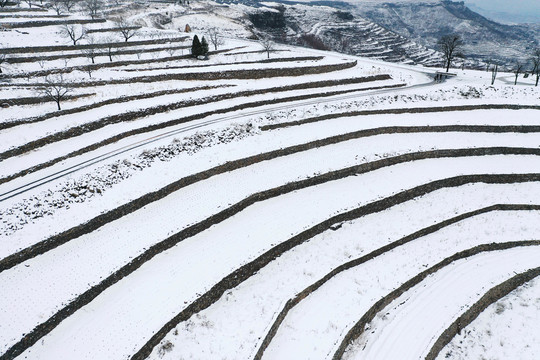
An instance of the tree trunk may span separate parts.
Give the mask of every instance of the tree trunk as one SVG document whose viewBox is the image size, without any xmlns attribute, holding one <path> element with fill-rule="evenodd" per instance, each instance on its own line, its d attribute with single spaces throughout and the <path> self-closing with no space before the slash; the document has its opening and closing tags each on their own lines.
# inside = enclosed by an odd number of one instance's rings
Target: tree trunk
<svg viewBox="0 0 540 360">
<path fill-rule="evenodd" d="M 58 110 L 61 110 L 60 101 L 61 100 L 55 100 L 57 104 Z"/>
<path fill-rule="evenodd" d="M 539 81 L 540 77 L 540 72 L 536 74 L 536 81 L 535 86 L 538 86 Z"/>
<path fill-rule="evenodd" d="M 451 62 L 450 58 L 447 62 L 446 72 L 448 73 L 449 71 L 450 66 Z"/>
<path fill-rule="evenodd" d="M 515 81 L 514 85 L 517 85 L 517 82 L 519 74 L 517 73 L 516 72 Z"/>
</svg>

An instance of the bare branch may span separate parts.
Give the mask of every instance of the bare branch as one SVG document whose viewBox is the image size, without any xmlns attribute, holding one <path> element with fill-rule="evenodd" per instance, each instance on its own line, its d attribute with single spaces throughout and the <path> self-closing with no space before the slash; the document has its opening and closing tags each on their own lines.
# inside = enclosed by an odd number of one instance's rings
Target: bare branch
<svg viewBox="0 0 540 360">
<path fill-rule="evenodd" d="M 210 41 L 214 46 L 214 47 L 216 51 L 220 45 L 221 47 L 224 43 L 224 41 L 218 29 L 214 27 L 215 28 L 210 28 L 208 31 L 208 36 L 210 40 Z"/>
<path fill-rule="evenodd" d="M 37 93 L 52 101 L 56 102 L 59 111 L 61 108 L 60 103 L 72 90 L 71 84 L 65 81 L 62 74 L 52 76 L 47 76 L 44 80 L 45 84 L 41 87 L 37 89 Z"/>
<path fill-rule="evenodd" d="M 63 13 L 64 9 L 64 5 L 63 1 L 59 0 L 53 0 L 52 2 L 51 0 L 51 5 L 52 9 L 54 9 L 57 15 L 61 15 Z"/>
<path fill-rule="evenodd" d="M 259 42 L 263 48 L 267 53 L 267 56 L 269 59 L 270 55 L 270 51 L 274 50 L 274 43 L 271 39 L 270 37 L 264 36 L 259 41 Z"/>
<path fill-rule="evenodd" d="M 85 48 L 81 50 L 83 53 L 91 62 L 93 65 L 95 62 L 95 58 L 100 55 L 100 53 L 96 48 L 95 46 L 96 42 L 95 38 L 93 36 L 89 36 L 87 42 L 87 43 L 92 46 Z"/>
<path fill-rule="evenodd" d="M 126 43 L 130 38 L 131 38 L 136 35 L 138 31 L 138 27 L 135 26 L 131 23 L 127 21 L 124 17 L 120 17 L 116 22 L 115 20 L 115 26 L 117 27 L 124 38 Z"/>
<path fill-rule="evenodd" d="M 73 45 L 77 45 L 77 41 L 81 40 L 81 39 L 85 38 L 86 34 L 86 30 L 83 26 L 77 27 L 78 26 L 71 24 L 67 24 L 69 25 L 63 25 L 61 32 L 61 36 L 71 39 L 72 42 L 73 40 Z"/>
<path fill-rule="evenodd" d="M 463 45 L 463 41 L 462 41 L 460 36 L 456 34 L 452 34 L 450 35 L 446 35 L 441 38 L 438 42 L 439 49 L 442 51 L 445 62 L 446 68 L 446 72 L 448 72 L 452 61 L 456 56 L 462 57 L 465 56 L 461 54 L 460 51 Z"/>
<path fill-rule="evenodd" d="M 101 0 L 85 0 L 83 5 L 88 15 L 93 19 L 97 18 L 99 14 L 103 8 L 103 4 Z"/>
</svg>

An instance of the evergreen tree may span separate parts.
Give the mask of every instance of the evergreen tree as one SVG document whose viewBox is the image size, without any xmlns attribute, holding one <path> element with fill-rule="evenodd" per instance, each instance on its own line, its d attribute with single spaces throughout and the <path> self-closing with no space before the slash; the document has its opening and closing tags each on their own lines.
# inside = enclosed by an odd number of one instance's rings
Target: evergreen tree
<svg viewBox="0 0 540 360">
<path fill-rule="evenodd" d="M 203 35 L 201 43 L 201 49 L 202 55 L 206 55 L 208 53 L 209 49 L 209 45 L 207 41 Z"/>
<path fill-rule="evenodd" d="M 202 46 L 197 35 L 195 35 L 193 39 L 191 51 L 192 55 L 196 57 L 200 55 L 202 55 Z"/>
</svg>

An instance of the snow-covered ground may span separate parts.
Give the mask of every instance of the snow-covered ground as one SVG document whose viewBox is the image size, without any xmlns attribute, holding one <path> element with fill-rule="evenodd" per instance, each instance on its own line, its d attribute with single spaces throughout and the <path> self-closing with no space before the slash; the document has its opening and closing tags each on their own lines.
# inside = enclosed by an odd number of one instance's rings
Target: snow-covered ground
<svg viewBox="0 0 540 360">
<path fill-rule="evenodd" d="M 19 154 L 6 154 L 0 162 L 0 354 L 7 359 L 129 359 L 149 341 L 151 359 L 252 359 L 259 350 L 263 359 L 330 359 L 347 332 L 372 305 L 413 277 L 458 252 L 483 244 L 538 239 L 540 194 L 539 92 L 530 79 L 509 86 L 512 74 L 502 74 L 493 87 L 489 72 L 464 70 L 442 84 L 431 81 L 436 70 L 278 44 L 269 59 L 258 41 L 244 39 L 252 34 L 246 18 L 229 19 L 247 11 L 244 5 L 224 6 L 205 1 L 190 6 L 170 4 L 110 4 L 106 22 L 84 25 L 90 29 L 112 29 L 115 16 L 123 15 L 140 27 L 137 35 L 116 51 L 136 51 L 113 58 L 101 54 L 91 75 L 82 71 L 91 62 L 60 33 L 60 25 L 2 30 L 1 47 L 50 46 L 46 49 L 18 51 L 7 58 L 42 56 L 44 61 L 1 64 L 4 77 L 0 77 L 0 154 L 43 140 Z M 410 289 L 379 312 L 365 333 L 347 348 L 346 358 L 409 359 L 421 357 L 445 328 L 492 287 L 519 273 L 540 265 L 538 245 L 483 253 L 450 263 Z M 539 354 L 531 324 L 538 319 L 538 282 L 534 280 L 489 307 L 442 351 L 441 358 L 508 357 Z M 61 103 L 66 112 L 57 112 L 55 102 L 15 105 L 9 102 L 36 95 L 47 71 L 63 70 L 65 79 L 80 86 L 71 95 L 92 94 Z M 164 49 L 191 45 L 192 35 L 207 36 L 210 25 L 221 29 L 220 53 L 203 60 L 179 58 L 188 51 Z M 457 221 L 399 246 L 394 242 L 445 220 L 499 204 L 515 205 L 523 209 L 489 210 Z M 57 20 L 50 11 L 1 16 L 0 23 Z M 276 318 L 290 300 L 323 278 L 323 283 L 296 303 L 281 321 Z M 447 183 L 399 201 L 394 196 L 436 181 Z M 191 309 L 214 286 L 222 287 L 223 295 L 214 297 L 208 307 Z M 448 179 L 459 176 L 493 174 L 494 184 L 477 178 L 458 186 Z M 448 111 L 443 107 L 511 104 L 515 109 L 475 109 Z M 222 280 L 242 267 L 257 268 L 240 280 L 225 284 Z M 378 255 L 325 279 L 334 269 L 368 254 Z M 98 32 L 93 35 L 96 42 L 122 41 L 118 33 Z M 408 113 L 353 115 L 360 110 L 406 109 Z M 367 212 L 346 221 L 327 222 L 358 208 Z M 389 79 L 350 83 L 352 79 L 388 74 Z M 183 74 L 204 74 L 214 80 L 180 79 Z M 188 311 L 191 317 L 164 327 L 179 313 Z M 89 19 L 80 10 L 63 19 Z M 363 166 L 354 174 L 335 175 L 354 166 Z M 70 316 L 56 323 L 55 314 L 66 312 Z M 305 232 L 312 234 L 298 243 L 291 242 Z M 438 151 L 433 158 L 421 159 L 427 151 Z M 437 133 L 435 127 L 461 125 Z M 425 114 L 416 110 L 432 107 L 439 108 Z M 258 72 L 281 75 L 258 78 Z M 63 54 L 72 59 L 45 59 Z M 306 74 L 305 68 L 317 69 L 318 74 Z M 377 165 L 400 156 L 399 162 Z M 276 332 L 263 344 L 274 324 Z M 163 39 L 186 38 L 169 44 Z M 223 17 L 210 10 L 217 5 Z M 257 261 L 276 252 L 262 264 Z M 115 118 L 131 113 L 128 120 Z M 187 23 L 193 32 L 183 32 Z"/>
<path fill-rule="evenodd" d="M 462 360 L 482 357 L 492 359 L 518 358 L 525 360 L 535 360 L 538 356 L 538 349 L 535 345 L 540 342 L 540 335 L 538 329 L 538 325 L 540 321 L 540 279 L 537 278 L 523 285 L 489 307 L 448 344 L 439 355 L 438 359 L 457 359 Z"/>
</svg>

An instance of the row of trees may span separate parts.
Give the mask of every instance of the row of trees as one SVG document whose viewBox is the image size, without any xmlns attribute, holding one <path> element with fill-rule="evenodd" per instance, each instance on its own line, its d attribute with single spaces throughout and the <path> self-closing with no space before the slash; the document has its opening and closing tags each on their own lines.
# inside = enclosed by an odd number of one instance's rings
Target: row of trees
<svg viewBox="0 0 540 360">
<path fill-rule="evenodd" d="M 81 40 L 86 38 L 90 38 L 88 30 L 84 26 L 72 24 L 62 25 L 60 32 L 63 37 L 70 39 L 73 43 L 73 45 L 77 45 L 77 42 Z M 135 26 L 124 18 L 120 16 L 114 23 L 116 27 L 112 30 L 119 32 L 123 37 L 126 43 L 127 41 L 136 35 L 137 35 L 139 27 Z"/>
<path fill-rule="evenodd" d="M 465 59 L 465 56 L 462 51 L 464 43 L 460 36 L 456 34 L 442 36 L 438 43 L 439 50 L 442 52 L 445 63 L 446 71 L 447 73 L 453 61 L 457 58 Z M 530 74 L 536 77 L 535 82 L 535 86 L 538 86 L 540 78 L 540 48 L 536 48 L 531 52 L 531 56 L 529 62 L 532 67 L 530 72 L 525 71 L 527 64 L 518 60 L 513 65 L 515 77 L 514 85 L 517 85 L 519 75 L 523 73 L 527 76 Z M 492 84 L 493 86 L 498 70 L 498 65 L 494 64 L 491 68 L 492 76 Z M 489 72 L 492 61 L 488 59 L 486 69 Z"/>
</svg>

